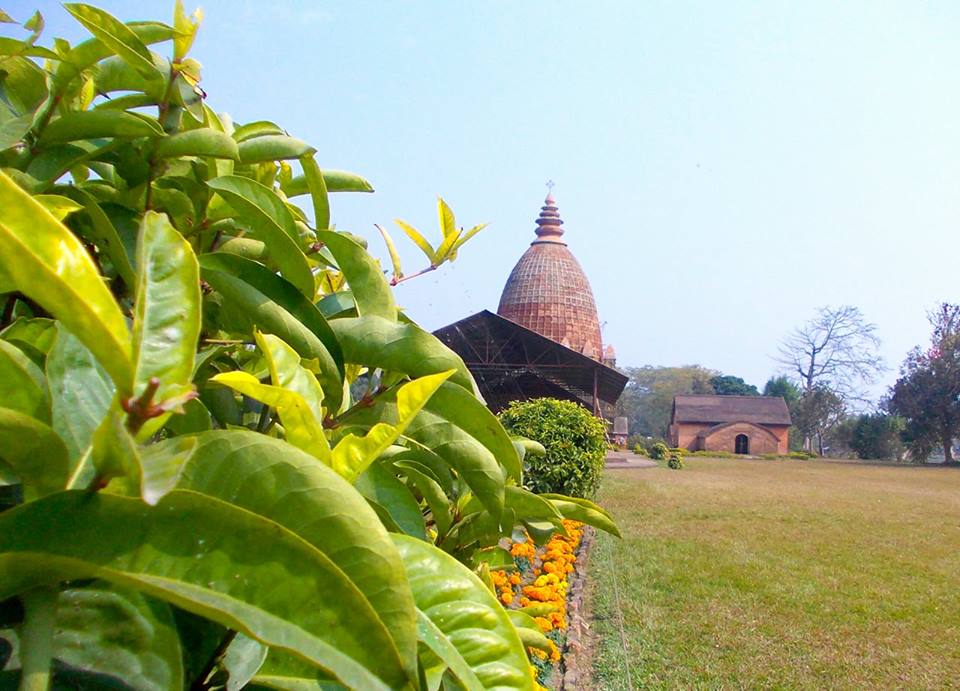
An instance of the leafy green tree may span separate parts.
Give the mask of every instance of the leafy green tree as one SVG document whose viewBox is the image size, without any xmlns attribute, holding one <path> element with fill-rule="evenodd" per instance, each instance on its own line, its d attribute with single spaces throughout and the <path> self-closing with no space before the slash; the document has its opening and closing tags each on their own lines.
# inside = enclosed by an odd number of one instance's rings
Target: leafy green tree
<svg viewBox="0 0 960 691">
<path fill-rule="evenodd" d="M 710 384 L 716 394 L 721 395 L 759 396 L 760 392 L 754 385 L 748 384 L 740 377 L 736 377 L 731 375 L 720 375 L 711 378 Z"/>
<path fill-rule="evenodd" d="M 801 390 L 786 376 L 770 377 L 765 385 L 762 396 L 778 396 L 784 398 L 787 404 L 790 409 L 801 397 Z"/>
<path fill-rule="evenodd" d="M 319 168 L 312 147 L 268 121 L 239 125 L 209 107 L 199 86 L 200 65 L 187 56 L 200 19 L 176 4 L 174 24 L 121 21 L 87 4 L 65 6 L 93 36 L 80 44 L 38 42 L 42 17 L 28 19 L 25 40 L 0 40 L 0 484 L 14 487 L 12 507 L 0 513 L 0 637 L 12 655 L 1 677 L 26 689 L 115 687 L 193 689 L 256 687 L 384 689 L 533 688 L 520 632 L 481 578 L 506 557 L 497 543 L 519 526 L 548 535 L 570 517 L 616 533 L 609 515 L 587 500 L 534 494 L 525 488 L 522 463 L 529 444 L 511 438 L 479 398 L 473 378 L 457 356 L 400 312 L 387 279 L 362 238 L 330 229 L 330 194 L 373 190 L 362 176 Z M 429 266 L 453 260 L 467 237 L 440 200 L 441 239 Z"/>
<path fill-rule="evenodd" d="M 823 455 L 825 448 L 825 439 L 832 429 L 844 418 L 846 407 L 842 398 L 826 386 L 815 386 L 804 393 L 796 404 L 792 413 L 794 425 L 804 438 L 806 451 L 812 450 L 812 444 L 815 440 L 818 454 Z"/>
<path fill-rule="evenodd" d="M 762 396 L 778 396 L 784 398 L 792 419 L 796 420 L 796 406 L 801 397 L 801 390 L 787 376 L 771 377 L 765 384 Z M 795 425 L 790 428 L 788 437 L 790 451 L 798 451 L 804 449 L 804 437 Z"/>
<path fill-rule="evenodd" d="M 669 426 L 673 398 L 680 394 L 711 394 L 715 392 L 710 381 L 721 373 L 697 365 L 680 367 L 662 367 L 648 366 L 627 369 L 629 380 L 626 387 L 617 404 L 617 414 L 628 417 L 631 430 L 637 433 L 658 437 L 665 437 Z"/>
<path fill-rule="evenodd" d="M 905 427 L 903 419 L 896 416 L 880 413 L 858 415 L 853 425 L 850 444 L 860 459 L 902 459 L 903 445 L 901 439 L 901 435 Z"/>
<path fill-rule="evenodd" d="M 916 347 L 908 356 L 901 369 L 901 376 L 891 389 L 886 405 L 888 412 L 902 417 L 905 422 L 904 436 L 913 458 L 924 461 L 939 445 L 947 463 L 953 462 L 953 441 L 960 433 L 960 347 L 960 306 L 945 303 L 929 316 L 933 329 L 930 346 L 926 351 Z"/>
</svg>

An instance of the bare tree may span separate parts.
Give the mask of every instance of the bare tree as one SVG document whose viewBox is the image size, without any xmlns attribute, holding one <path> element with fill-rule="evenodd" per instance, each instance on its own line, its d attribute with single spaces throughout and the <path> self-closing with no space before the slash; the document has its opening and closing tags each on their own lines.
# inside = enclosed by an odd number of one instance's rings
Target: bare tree
<svg viewBox="0 0 960 691">
<path fill-rule="evenodd" d="M 876 325 L 867 321 L 857 307 L 841 306 L 837 308 L 824 307 L 808 322 L 795 330 L 781 343 L 776 361 L 783 366 L 787 373 L 796 377 L 805 393 L 819 386 L 827 388 L 845 401 L 864 401 L 863 388 L 873 383 L 887 369 L 878 353 L 880 339 L 875 335 Z"/>
</svg>

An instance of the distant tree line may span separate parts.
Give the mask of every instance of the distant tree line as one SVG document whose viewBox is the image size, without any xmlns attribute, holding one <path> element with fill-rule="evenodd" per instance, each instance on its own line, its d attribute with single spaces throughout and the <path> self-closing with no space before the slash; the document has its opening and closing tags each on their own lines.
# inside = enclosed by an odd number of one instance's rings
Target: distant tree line
<svg viewBox="0 0 960 691">
<path fill-rule="evenodd" d="M 618 414 L 629 418 L 631 432 L 654 437 L 666 437 L 674 395 L 688 394 L 757 395 L 784 397 L 794 423 L 790 436 L 791 449 L 814 450 L 822 455 L 855 456 L 866 459 L 926 460 L 935 451 L 942 452 L 946 462 L 954 462 L 953 441 L 960 433 L 960 305 L 943 303 L 929 315 L 932 329 L 930 345 L 912 350 L 900 369 L 900 376 L 877 406 L 868 399 L 867 391 L 887 369 L 879 353 L 880 341 L 870 321 L 854 306 L 824 307 L 784 339 L 775 359 L 782 373 L 767 380 L 762 392 L 741 378 L 698 365 L 628 368 L 629 382 L 618 404 Z"/>
</svg>

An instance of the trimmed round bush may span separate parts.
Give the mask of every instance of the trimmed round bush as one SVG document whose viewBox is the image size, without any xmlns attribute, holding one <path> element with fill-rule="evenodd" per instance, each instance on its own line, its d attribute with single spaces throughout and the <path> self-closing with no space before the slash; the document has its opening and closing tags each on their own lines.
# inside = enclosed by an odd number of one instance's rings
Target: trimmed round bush
<svg viewBox="0 0 960 691">
<path fill-rule="evenodd" d="M 649 457 L 655 460 L 663 460 L 667 458 L 670 451 L 666 444 L 657 442 L 651 447 Z"/>
<path fill-rule="evenodd" d="M 678 470 L 683 468 L 684 466 L 682 455 L 672 452 L 667 463 L 667 467 L 671 469 Z"/>
<path fill-rule="evenodd" d="M 548 398 L 526 401 L 515 401 L 499 414 L 499 419 L 509 432 L 541 443 L 547 449 L 544 457 L 526 456 L 524 484 L 535 493 L 557 493 L 586 498 L 592 497 L 598 488 L 603 471 L 606 446 L 605 424 L 582 407 L 572 402 Z"/>
</svg>

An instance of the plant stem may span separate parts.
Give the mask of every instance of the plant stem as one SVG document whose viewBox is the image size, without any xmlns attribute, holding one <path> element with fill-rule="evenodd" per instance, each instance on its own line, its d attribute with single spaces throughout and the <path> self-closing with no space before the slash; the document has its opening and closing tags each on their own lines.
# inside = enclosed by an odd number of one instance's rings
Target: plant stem
<svg viewBox="0 0 960 691">
<path fill-rule="evenodd" d="M 216 648 L 203 669 L 191 685 L 190 691 L 204 691 L 211 687 L 210 678 L 216 667 L 221 661 L 230 645 L 238 633 L 234 630 L 228 630 Z"/>
<path fill-rule="evenodd" d="M 50 670 L 53 653 L 53 635 L 54 631 L 58 590 L 52 587 L 38 587 L 22 594 L 21 599 L 24 609 L 20 655 L 22 672 L 19 691 L 47 691 L 50 684 Z"/>
<path fill-rule="evenodd" d="M 414 273 L 394 278 L 390 280 L 390 285 L 395 286 L 401 283 L 428 273 L 437 269 L 439 265 L 431 265 Z"/>
</svg>

